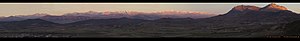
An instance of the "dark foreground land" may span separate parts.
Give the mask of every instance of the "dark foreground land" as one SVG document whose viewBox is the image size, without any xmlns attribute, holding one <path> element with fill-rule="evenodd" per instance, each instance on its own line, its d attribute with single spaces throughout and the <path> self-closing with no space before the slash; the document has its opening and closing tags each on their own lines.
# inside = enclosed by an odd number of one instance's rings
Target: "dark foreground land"
<svg viewBox="0 0 300 41">
<path fill-rule="evenodd" d="M 299 32 L 297 27 L 299 23 L 291 22 L 259 22 L 261 21 L 256 22 L 252 22 L 248 23 L 244 21 L 238 22 L 240 21 L 225 21 L 227 22 L 212 20 L 203 20 L 199 21 L 196 19 L 190 19 L 186 18 L 188 19 L 164 19 L 151 21 L 131 22 L 132 21 L 138 21 L 136 20 L 127 19 L 113 20 L 105 20 L 110 22 L 96 21 L 83 21 L 75 23 L 67 24 L 56 24 L 45 21 L 38 19 L 28 20 L 17 22 L 12 22 L 2 23 L 0 26 L 1 26 L 0 33 L 0 37 L 93 37 L 98 38 L 109 37 L 118 38 L 122 37 L 131 38 L 138 38 L 143 37 L 141 38 L 172 37 L 177 37 L 198 38 L 270 38 L 272 36 L 287 36 L 284 34 L 294 33 L 296 36 L 295 32 Z"/>
<path fill-rule="evenodd" d="M 108 37 L 117 38 L 123 38 L 121 37 L 130 38 L 150 38 L 169 37 L 175 37 L 194 38 L 270 38 L 270 36 L 279 36 L 284 34 L 283 32 L 285 31 L 281 30 L 277 30 L 280 28 L 280 25 L 276 25 L 272 24 L 273 25 L 265 25 L 261 26 L 257 25 L 244 26 L 236 27 L 210 28 L 206 28 L 188 27 L 146 27 L 106 27 L 108 28 L 104 27 L 92 28 L 94 27 L 80 28 L 76 27 L 72 28 L 64 28 L 66 29 L 58 28 L 39 29 L 28 29 L 10 30 L 5 30 L 1 32 L 0 33 L 0 37 L 11 37 L 15 38 L 20 37 L 60 37 L 74 38 L 79 37 L 83 38 L 85 37 L 104 38 Z M 58 29 L 62 29 L 63 30 L 58 30 Z"/>
</svg>

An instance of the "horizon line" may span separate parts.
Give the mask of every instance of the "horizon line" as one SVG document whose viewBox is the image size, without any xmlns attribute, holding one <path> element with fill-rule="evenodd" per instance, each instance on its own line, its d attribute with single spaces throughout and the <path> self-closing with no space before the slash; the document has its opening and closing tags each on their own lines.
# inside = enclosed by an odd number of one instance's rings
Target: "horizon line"
<svg viewBox="0 0 300 41">
<path fill-rule="evenodd" d="M 218 15 L 219 14 L 214 14 L 209 12 L 205 12 L 195 11 L 181 10 L 167 10 L 153 11 L 137 11 L 131 10 L 117 11 L 96 11 L 88 10 L 90 11 L 78 12 L 71 12 L 58 15 L 53 14 L 49 13 L 39 13 L 29 14 L 27 15 L 41 14 L 46 14 L 50 15 L 59 16 L 72 13 L 82 13 L 95 12 L 101 13 L 110 12 L 116 12 L 123 13 L 132 12 L 145 13 L 158 13 L 169 12 L 173 12 L 177 13 L 175 12 L 189 13 L 193 13 L 206 14 Z M 18 15 L 9 15 L 12 16 L 20 16 Z M 1 17 L 10 17 L 8 16 L 0 16 Z"/>
</svg>

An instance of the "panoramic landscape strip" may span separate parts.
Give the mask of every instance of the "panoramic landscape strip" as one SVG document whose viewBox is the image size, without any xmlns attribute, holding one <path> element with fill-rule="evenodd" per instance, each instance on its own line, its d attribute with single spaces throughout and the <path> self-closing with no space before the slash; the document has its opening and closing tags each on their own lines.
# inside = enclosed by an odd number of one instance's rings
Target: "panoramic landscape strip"
<svg viewBox="0 0 300 41">
<path fill-rule="evenodd" d="M 156 38 L 163 37 L 180 37 L 203 38 L 299 38 L 300 32 L 299 28 L 300 22 L 300 15 L 296 12 L 300 12 L 298 8 L 300 5 L 299 3 L 223 3 L 184 3 L 143 3 L 139 4 L 135 3 L 123 3 L 125 4 L 117 3 L 89 3 L 91 4 L 83 3 L 64 4 L 62 3 L 27 3 L 23 4 L 13 3 L 0 3 L 0 16 L 0 37 L 66 37 L 70 38 L 75 37 L 95 37 L 93 38 L 112 37 L 116 38 L 125 37 L 130 37 L 139 38 L 152 37 Z"/>
</svg>

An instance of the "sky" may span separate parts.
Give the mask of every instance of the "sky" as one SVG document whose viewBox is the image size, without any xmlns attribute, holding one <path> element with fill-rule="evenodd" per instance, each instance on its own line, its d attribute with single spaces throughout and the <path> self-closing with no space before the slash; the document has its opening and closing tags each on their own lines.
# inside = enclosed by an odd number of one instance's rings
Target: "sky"
<svg viewBox="0 0 300 41">
<path fill-rule="evenodd" d="M 169 10 L 184 11 L 188 11 L 203 12 L 207 12 L 211 14 L 224 14 L 234 7 L 234 6 L 241 5 L 252 5 L 256 6 L 261 7 L 265 6 L 271 3 L 0 3 L 0 16 L 4 16 L 23 15 L 27 15 L 39 13 L 45 13 L 53 15 L 61 15 L 67 13 L 79 12 L 98 11 L 142 11 L 147 12 L 160 11 Z M 297 13 L 300 12 L 300 3 L 276 3 L 276 4 L 287 7 L 288 9 Z"/>
</svg>

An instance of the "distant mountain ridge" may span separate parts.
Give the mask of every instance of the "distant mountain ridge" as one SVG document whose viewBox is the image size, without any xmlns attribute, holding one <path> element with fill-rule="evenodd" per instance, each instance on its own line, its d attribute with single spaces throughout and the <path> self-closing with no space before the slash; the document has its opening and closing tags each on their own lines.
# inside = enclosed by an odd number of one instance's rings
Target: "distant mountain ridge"
<svg viewBox="0 0 300 41">
<path fill-rule="evenodd" d="M 204 18 L 214 16 L 214 14 L 210 14 L 201 12 L 197 12 L 181 11 L 168 11 L 154 12 L 149 12 L 151 13 L 142 12 L 129 11 L 121 12 L 102 12 L 88 11 L 90 12 L 78 13 L 80 12 L 69 13 L 62 15 L 56 16 L 58 15 L 51 15 L 43 13 L 39 13 L 31 15 L 21 15 L 6 17 L 2 17 L 1 16 L 0 21 L 19 21 L 29 19 L 41 19 L 57 23 L 65 24 L 66 23 L 70 23 L 78 21 L 86 20 L 91 19 L 102 19 L 119 18 L 125 17 L 129 18 L 138 19 L 153 20 L 161 18 L 185 18 L 189 17 L 194 18 Z"/>
<path fill-rule="evenodd" d="M 94 19 L 109 19 L 122 18 L 126 17 L 127 18 L 135 19 L 154 20 L 164 18 L 185 18 L 200 19 L 204 21 L 209 21 L 209 20 L 213 21 L 217 20 L 228 21 L 235 21 L 235 20 L 243 22 L 242 20 L 249 21 L 261 21 L 272 22 L 276 20 L 277 21 L 281 21 L 285 22 L 285 20 L 298 20 L 299 16 L 299 15 L 293 12 L 282 6 L 280 6 L 274 3 L 270 3 L 272 4 L 267 5 L 264 7 L 260 7 L 248 5 L 240 5 L 233 7 L 230 11 L 225 14 L 216 16 L 208 17 L 212 15 L 201 12 L 196 12 L 178 11 L 169 11 L 153 12 L 149 13 L 143 12 L 127 11 L 121 12 L 98 12 L 92 11 L 81 13 L 76 12 L 72 13 L 68 13 L 63 15 L 58 16 L 41 13 L 30 15 L 22 15 L 16 16 L 4 17 L 0 18 L 0 21 L 19 21 L 29 19 L 42 19 L 47 21 L 51 21 L 51 22 L 63 24 L 70 23 L 87 20 Z M 256 20 L 259 19 L 261 20 Z M 206 17 L 208 18 L 205 18 Z"/>
<path fill-rule="evenodd" d="M 205 18 L 182 17 L 171 15 L 173 13 L 160 15 L 159 13 L 147 14 L 139 14 L 139 12 L 134 12 L 134 14 L 125 14 L 118 12 L 110 12 L 100 13 L 91 11 L 84 13 L 72 13 L 61 16 L 47 15 L 41 17 L 37 19 L 27 19 L 16 21 L 0 21 L 0 30 L 7 31 L 18 31 L 22 32 L 25 31 L 30 32 L 34 31 L 39 32 L 52 32 L 75 33 L 89 33 L 87 34 L 83 34 L 83 36 L 101 37 L 106 36 L 127 36 L 132 37 L 139 36 L 137 37 L 143 36 L 147 36 L 151 37 L 155 36 L 178 37 L 215 37 L 219 38 L 220 36 L 223 37 L 261 37 L 265 38 L 266 36 L 273 35 L 277 35 L 281 36 L 285 34 L 295 35 L 299 34 L 297 29 L 298 29 L 300 22 L 300 15 L 291 11 L 284 7 L 273 3 L 263 7 L 259 7 L 247 5 L 240 5 L 233 8 L 227 13 L 221 15 Z M 11 16 L 11 18 L 20 18 L 22 17 L 17 17 Z M 153 20 L 146 20 L 148 19 L 155 19 Z M 36 14 L 39 15 L 45 15 L 43 14 Z M 180 15 L 186 15 L 184 14 L 177 14 Z M 91 15 L 93 17 L 87 17 Z M 5 19 L 4 17 L 0 19 Z M 193 15 L 195 14 L 190 14 Z"/>
</svg>

